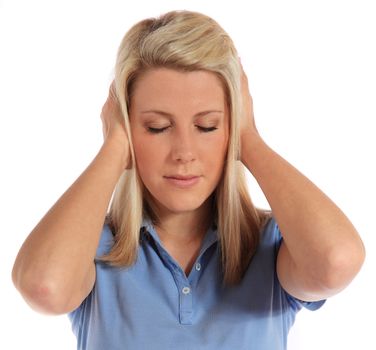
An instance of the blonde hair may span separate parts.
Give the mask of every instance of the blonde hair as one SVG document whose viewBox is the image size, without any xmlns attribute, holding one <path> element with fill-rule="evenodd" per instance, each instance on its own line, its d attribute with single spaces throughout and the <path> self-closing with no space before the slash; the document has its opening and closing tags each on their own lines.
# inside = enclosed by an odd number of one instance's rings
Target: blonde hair
<svg viewBox="0 0 376 350">
<path fill-rule="evenodd" d="M 268 212 L 257 208 L 252 204 L 246 182 L 243 164 L 238 160 L 240 155 L 240 130 L 241 102 L 240 79 L 241 68 L 239 62 L 237 52 L 231 39 L 218 23 L 208 16 L 196 12 L 184 11 L 173 11 L 156 18 L 145 19 L 134 25 L 125 35 L 119 48 L 115 70 L 115 80 L 116 92 L 125 120 L 125 124 L 130 143 L 132 163 L 135 164 L 135 157 L 130 130 L 128 110 L 131 96 L 137 78 L 149 68 L 165 67 L 183 71 L 203 70 L 215 73 L 223 82 L 230 111 L 230 130 L 228 148 L 223 174 L 213 196 L 222 261 L 223 279 L 224 284 L 235 284 L 240 282 L 258 245 L 261 228 L 269 216 Z M 135 166 L 124 171 L 116 186 L 107 219 L 115 234 L 115 242 L 110 252 L 99 259 L 115 266 L 130 266 L 135 262 L 139 245 L 140 233 L 143 215 L 155 216 Z"/>
</svg>

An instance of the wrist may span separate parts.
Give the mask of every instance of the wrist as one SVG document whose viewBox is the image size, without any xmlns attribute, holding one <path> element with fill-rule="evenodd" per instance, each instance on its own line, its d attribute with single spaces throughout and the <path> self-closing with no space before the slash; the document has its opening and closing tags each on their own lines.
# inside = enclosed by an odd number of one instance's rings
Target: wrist
<svg viewBox="0 0 376 350">
<path fill-rule="evenodd" d="M 122 169 L 123 170 L 128 169 L 130 164 L 130 150 L 128 141 L 124 137 L 120 137 L 113 135 L 115 136 L 107 137 L 101 149 L 105 149 L 108 152 L 109 156 L 113 157 L 114 161 L 118 162 Z"/>
<path fill-rule="evenodd" d="M 241 136 L 241 160 L 243 160 L 245 153 L 250 151 L 258 144 L 263 141 L 260 135 L 256 130 L 250 128 L 242 131 Z"/>
<path fill-rule="evenodd" d="M 243 133 L 241 143 L 241 160 L 244 165 L 251 171 L 252 165 L 256 160 L 257 157 L 261 155 L 262 152 L 268 148 L 267 144 L 264 141 L 258 132 L 254 130 L 250 130 Z"/>
</svg>

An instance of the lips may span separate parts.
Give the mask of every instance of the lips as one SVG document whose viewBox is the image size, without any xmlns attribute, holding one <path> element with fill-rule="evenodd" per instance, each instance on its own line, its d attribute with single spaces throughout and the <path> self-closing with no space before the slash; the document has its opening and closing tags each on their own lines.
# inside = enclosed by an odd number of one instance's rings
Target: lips
<svg viewBox="0 0 376 350">
<path fill-rule="evenodd" d="M 181 188 L 187 188 L 196 185 L 199 181 L 200 180 L 200 176 L 192 175 L 173 175 L 169 176 L 165 176 L 165 178 L 168 182 L 170 185 Z"/>
<path fill-rule="evenodd" d="M 169 175 L 171 176 L 166 176 L 166 178 L 178 179 L 179 180 L 190 180 L 190 179 L 198 177 L 197 175 Z"/>
</svg>

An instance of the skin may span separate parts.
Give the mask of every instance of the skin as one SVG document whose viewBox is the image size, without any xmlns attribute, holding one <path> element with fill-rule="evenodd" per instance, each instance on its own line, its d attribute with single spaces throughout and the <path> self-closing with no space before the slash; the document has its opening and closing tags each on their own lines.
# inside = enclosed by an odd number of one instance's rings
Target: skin
<svg viewBox="0 0 376 350">
<path fill-rule="evenodd" d="M 123 118 L 112 86 L 101 113 L 104 143 L 91 163 L 50 209 L 27 237 L 18 254 L 12 272 L 13 282 L 29 305 L 36 311 L 49 314 L 64 314 L 77 308 L 92 289 L 96 279 L 94 259 L 111 196 L 122 173 L 133 166 L 138 166 L 142 179 L 155 200 L 161 219 L 156 228 L 166 248 L 187 272 L 195 257 L 208 221 L 208 200 L 220 177 L 228 139 L 226 128 L 228 115 L 225 110 L 223 90 L 215 76 L 204 72 L 183 73 L 169 70 L 155 70 L 146 73 L 136 84 L 131 109 L 131 121 L 137 164 L 131 164 L 129 144 Z M 277 257 L 277 272 L 280 283 L 287 292 L 301 300 L 312 301 L 328 298 L 346 287 L 359 271 L 365 258 L 365 250 L 358 233 L 344 213 L 312 182 L 267 145 L 257 130 L 253 113 L 253 104 L 244 70 L 241 75 L 243 110 L 241 129 L 241 160 L 258 182 L 269 203 L 283 236 L 283 241 Z M 176 172 L 192 172 L 203 177 L 191 193 L 181 189 L 170 189 L 162 177 Z M 151 122 L 170 126 L 164 134 L 150 134 L 145 128 Z M 142 108 L 158 108 L 170 113 L 168 118 L 153 114 L 140 116 Z M 208 133 L 201 133 L 196 126 L 214 126 L 201 124 L 217 123 L 218 130 Z M 224 113 L 195 117 L 197 113 L 208 109 L 220 110 Z"/>
<path fill-rule="evenodd" d="M 130 113 L 130 122 L 136 161 L 139 174 L 144 184 L 150 193 L 160 219 L 156 229 L 163 243 L 174 257 L 188 270 L 194 260 L 211 219 L 211 195 L 217 186 L 223 172 L 225 158 L 227 149 L 229 128 L 228 124 L 229 114 L 221 81 L 215 74 L 204 71 L 185 73 L 163 68 L 149 70 L 138 80 L 132 95 Z M 165 176 L 178 175 L 199 175 L 199 182 L 190 188 L 180 188 L 170 183 Z"/>
</svg>

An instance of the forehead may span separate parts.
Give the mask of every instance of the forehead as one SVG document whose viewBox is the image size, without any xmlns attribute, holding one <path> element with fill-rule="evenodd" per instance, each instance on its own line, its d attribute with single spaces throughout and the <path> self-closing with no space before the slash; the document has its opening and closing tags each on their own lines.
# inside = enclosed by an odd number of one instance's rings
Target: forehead
<svg viewBox="0 0 376 350">
<path fill-rule="evenodd" d="M 203 70 L 199 70 L 190 72 L 185 72 L 167 68 L 152 68 L 142 73 L 137 79 L 133 88 L 131 99 L 133 104 L 152 104 L 156 103 L 160 104 L 165 102 L 169 103 L 181 103 L 186 102 L 194 105 L 209 104 L 215 104 L 222 105 L 225 101 L 225 91 L 223 82 L 215 73 Z"/>
</svg>

